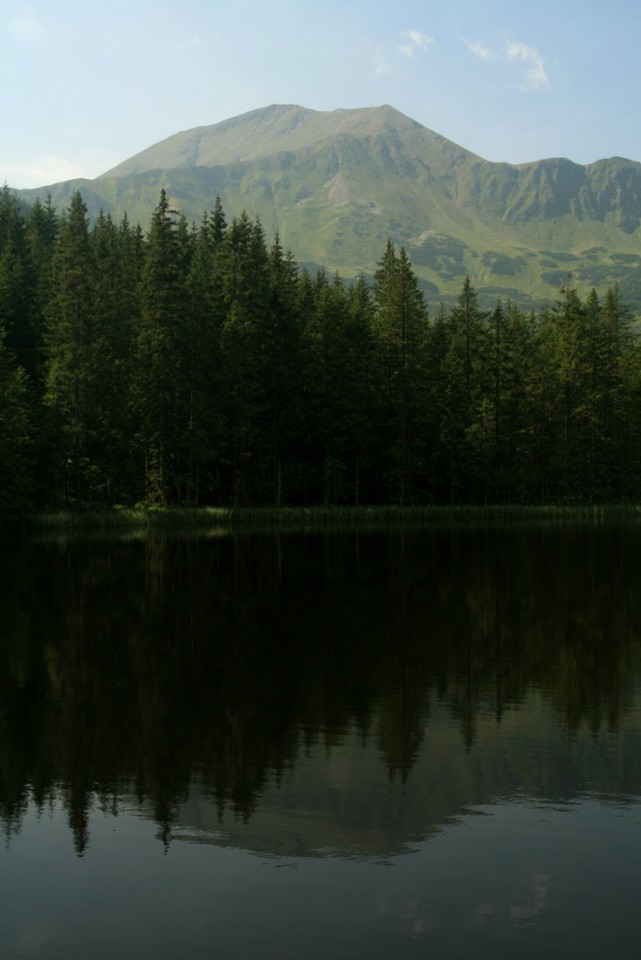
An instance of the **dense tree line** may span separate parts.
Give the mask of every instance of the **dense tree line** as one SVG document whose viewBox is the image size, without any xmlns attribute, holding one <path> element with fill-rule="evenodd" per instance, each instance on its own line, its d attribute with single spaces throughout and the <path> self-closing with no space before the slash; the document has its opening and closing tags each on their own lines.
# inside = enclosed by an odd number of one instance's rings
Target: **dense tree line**
<svg viewBox="0 0 641 960">
<path fill-rule="evenodd" d="M 510 302 L 499 302 L 491 312 L 481 310 L 473 284 L 466 278 L 455 306 L 429 314 L 406 252 L 388 242 L 372 284 L 363 277 L 349 284 L 322 271 L 312 276 L 245 214 L 228 223 L 219 199 L 196 226 L 175 213 L 163 191 L 147 232 L 103 215 L 91 226 L 80 193 L 62 214 L 41 201 L 25 211 L 6 186 L 0 196 L 0 509 L 127 504 L 307 504 L 616 501 L 638 497 L 641 474 L 641 355 L 630 316 L 615 287 L 601 301 L 594 291 L 583 300 L 568 280 L 553 307 L 526 313 Z"/>
</svg>

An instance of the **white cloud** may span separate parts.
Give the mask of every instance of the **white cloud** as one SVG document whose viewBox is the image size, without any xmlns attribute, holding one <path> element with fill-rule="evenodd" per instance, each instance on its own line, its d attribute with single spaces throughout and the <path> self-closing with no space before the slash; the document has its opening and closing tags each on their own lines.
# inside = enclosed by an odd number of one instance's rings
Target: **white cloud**
<svg viewBox="0 0 641 960">
<path fill-rule="evenodd" d="M 408 58 L 413 58 L 416 53 L 425 51 L 436 42 L 433 38 L 413 28 L 402 34 L 402 38 L 403 42 L 399 45 L 398 50 L 401 54 Z"/>
<path fill-rule="evenodd" d="M 168 45 L 175 49 L 181 50 L 199 48 L 205 49 L 210 47 L 211 45 L 210 41 L 195 33 L 192 37 L 181 37 L 176 40 L 168 41 Z"/>
<path fill-rule="evenodd" d="M 426 52 L 436 41 L 426 34 L 413 28 L 406 31 L 399 36 L 396 48 L 389 48 L 382 44 L 376 45 L 372 50 L 373 71 L 375 76 L 393 76 L 397 73 L 400 56 L 412 60 L 416 55 Z"/>
<path fill-rule="evenodd" d="M 44 37 L 46 32 L 41 22 L 33 9 L 27 8 L 21 13 L 11 19 L 10 24 L 11 32 L 15 39 L 27 42 L 38 40 Z"/>
<path fill-rule="evenodd" d="M 470 41 L 463 39 L 462 41 L 476 58 L 487 63 L 492 61 L 516 65 L 521 69 L 525 66 L 525 72 L 518 86 L 522 91 L 549 89 L 550 83 L 546 73 L 543 58 L 537 50 L 521 42 L 505 40 L 505 52 L 496 51 L 477 41 Z"/>
<path fill-rule="evenodd" d="M 476 57 L 481 60 L 488 61 L 494 60 L 496 56 L 495 52 L 490 48 L 483 45 L 477 41 L 471 41 L 463 40 L 464 43 L 473 54 Z"/>
<path fill-rule="evenodd" d="M 523 43 L 517 42 L 509 42 L 507 49 L 507 60 L 512 63 L 521 62 L 526 63 L 527 69 L 524 80 L 520 85 L 521 89 L 528 90 L 547 89 L 550 85 L 545 69 L 543 59 L 539 52 Z"/>
<path fill-rule="evenodd" d="M 384 46 L 377 46 L 374 50 L 373 54 L 374 76 L 391 76 L 393 72 L 388 61 Z"/>
</svg>

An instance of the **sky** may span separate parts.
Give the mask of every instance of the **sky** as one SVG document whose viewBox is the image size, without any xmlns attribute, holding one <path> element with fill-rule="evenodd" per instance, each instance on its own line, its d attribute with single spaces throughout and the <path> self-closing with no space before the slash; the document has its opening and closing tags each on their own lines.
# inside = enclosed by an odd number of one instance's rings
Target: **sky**
<svg viewBox="0 0 641 960">
<path fill-rule="evenodd" d="M 273 103 L 290 103 L 321 111 L 389 104 L 438 133 L 488 160 L 521 163 L 552 157 L 566 157 L 582 165 L 617 155 L 641 162 L 641 2 L 635 0 L 446 0 L 111 0 L 107 3 L 90 0 L 0 0 L 0 182 L 16 188 L 36 187 L 77 177 L 92 178 L 175 132 L 215 123 Z"/>
</svg>

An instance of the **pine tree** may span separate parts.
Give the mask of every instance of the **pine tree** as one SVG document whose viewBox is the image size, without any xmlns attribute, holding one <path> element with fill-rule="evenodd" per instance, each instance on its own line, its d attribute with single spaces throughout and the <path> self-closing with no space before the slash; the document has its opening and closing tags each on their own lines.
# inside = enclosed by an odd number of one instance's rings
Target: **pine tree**
<svg viewBox="0 0 641 960">
<path fill-rule="evenodd" d="M 222 495 L 219 471 L 224 438 L 221 332 L 226 313 L 222 278 L 219 261 L 225 228 L 222 208 L 219 199 L 212 218 L 205 214 L 195 240 L 186 284 L 187 306 L 184 321 L 184 362 L 187 393 L 187 419 L 185 435 L 187 458 L 187 478 L 185 498 L 188 502 L 199 503 L 212 498 L 219 500 Z"/>
<path fill-rule="evenodd" d="M 30 312 L 29 337 L 24 356 L 24 366 L 38 390 L 38 396 L 42 395 L 44 372 L 45 307 L 51 295 L 52 275 L 52 268 L 59 230 L 59 218 L 50 196 L 43 203 L 37 198 L 28 215 L 26 235 L 28 249 Z"/>
<path fill-rule="evenodd" d="M 259 222 L 253 225 L 244 213 L 227 228 L 219 260 L 223 285 L 226 313 L 221 332 L 221 360 L 227 443 L 226 458 L 231 469 L 229 482 L 231 501 L 236 505 L 260 499 L 269 483 L 269 467 L 261 453 L 267 397 L 265 393 L 265 356 L 261 346 L 260 327 L 264 319 L 269 296 L 269 265 L 264 233 Z"/>
<path fill-rule="evenodd" d="M 56 497 L 69 505 L 82 506 L 91 497 L 93 466 L 88 456 L 95 429 L 95 397 L 92 380 L 94 340 L 92 270 L 93 263 L 89 238 L 87 210 L 80 193 L 76 191 L 72 197 L 69 209 L 61 224 L 59 240 L 53 260 L 50 296 L 45 308 L 46 326 L 46 372 L 44 401 L 48 410 Z"/>
<path fill-rule="evenodd" d="M 388 475 L 391 499 L 403 506 L 416 496 L 425 481 L 425 437 L 422 431 L 422 413 L 426 397 L 426 385 L 428 326 L 427 311 L 407 254 L 402 247 L 397 255 L 392 242 L 388 241 L 385 253 L 376 272 L 373 292 L 376 311 L 376 323 L 381 349 L 382 372 L 387 408 L 385 428 L 387 440 Z"/>
<path fill-rule="evenodd" d="M 3 325 L 7 346 L 14 354 L 18 363 L 23 364 L 31 359 L 31 323 L 28 252 L 25 217 L 16 197 L 5 184 L 0 193 L 0 321 Z"/>
<path fill-rule="evenodd" d="M 488 498 L 491 475 L 490 468 L 494 421 L 490 344 L 486 320 L 478 304 L 478 297 L 469 277 L 466 277 L 459 297 L 448 318 L 448 349 L 443 365 L 445 390 L 441 400 L 441 448 L 448 452 L 451 502 L 465 501 L 474 503 Z"/>
<path fill-rule="evenodd" d="M 260 335 L 265 361 L 266 410 L 267 414 L 266 434 L 270 442 L 268 457 L 270 465 L 270 501 L 278 507 L 282 504 L 284 491 L 291 495 L 293 491 L 289 473 L 301 427 L 302 415 L 300 399 L 302 394 L 301 372 L 301 339 L 302 329 L 295 312 L 297 295 L 298 271 L 291 254 L 284 254 L 277 234 L 269 250 L 269 299 Z"/>
<path fill-rule="evenodd" d="M 586 466 L 586 450 L 590 456 L 590 413 L 588 395 L 591 372 L 591 349 L 586 306 L 582 303 L 574 286 L 568 280 L 561 288 L 560 295 L 550 313 L 546 330 L 549 337 L 548 355 L 556 390 L 556 407 L 554 419 L 556 428 L 556 441 L 554 445 L 553 466 L 559 496 L 574 500 L 590 494 L 586 487 L 589 472 Z"/>
<path fill-rule="evenodd" d="M 345 500 L 345 476 L 347 471 L 348 413 L 347 386 L 350 373 L 347 334 L 347 303 L 344 287 L 337 276 L 331 282 L 321 269 L 312 283 L 312 303 L 305 327 L 306 349 L 308 353 L 304 396 L 309 428 L 308 437 L 308 458 L 311 468 L 312 498 L 326 505 L 338 503 Z"/>
<path fill-rule="evenodd" d="M 11 351 L 7 345 L 2 323 L 0 320 L 0 511 L 17 512 L 30 506 L 33 489 L 33 430 L 30 415 L 27 377 L 23 368 L 17 365 Z"/>
<path fill-rule="evenodd" d="M 153 215 L 146 243 L 141 282 L 141 311 L 134 390 L 134 401 L 140 424 L 140 443 L 144 460 L 145 500 L 165 506 L 180 501 L 184 482 L 181 445 L 185 411 L 181 409 L 180 354 L 179 343 L 184 300 L 185 278 L 180 270 L 186 259 L 179 248 L 175 216 L 164 189 Z"/>
<path fill-rule="evenodd" d="M 493 420 L 489 427 L 493 434 L 491 455 L 492 485 L 496 499 L 511 502 L 523 495 L 524 486 L 529 482 L 529 446 L 527 437 L 526 408 L 527 385 L 529 381 L 533 345 L 531 320 L 509 302 L 505 305 L 499 302 L 489 319 L 489 348 L 491 381 L 489 387 L 492 400 L 491 409 Z"/>
<path fill-rule="evenodd" d="M 94 264 L 93 288 L 94 292 L 93 321 L 92 382 L 95 393 L 97 446 L 93 459 L 96 464 L 96 497 L 109 504 L 126 501 L 132 498 L 136 485 L 134 478 L 134 426 L 131 390 L 135 349 L 135 338 L 138 321 L 138 292 L 140 261 L 136 240 L 125 217 L 120 227 L 116 227 L 110 217 L 101 213 L 91 235 Z"/>
<path fill-rule="evenodd" d="M 449 345 L 449 329 L 447 313 L 442 301 L 428 332 L 426 368 L 426 400 L 424 410 L 424 427 L 426 438 L 426 470 L 429 487 L 429 501 L 433 503 L 446 500 L 450 492 L 450 483 L 449 474 L 450 458 L 442 442 L 443 427 L 441 421 L 446 412 L 443 407 L 443 399 L 447 391 L 445 363 Z"/>
<path fill-rule="evenodd" d="M 374 501 L 380 499 L 381 493 L 376 482 L 375 460 L 378 437 L 376 427 L 380 414 L 380 402 L 376 381 L 377 340 L 375 330 L 375 309 L 371 291 L 362 273 L 347 292 L 346 358 L 348 374 L 346 388 L 346 449 L 350 465 L 349 474 L 353 493 L 350 499 L 357 506 L 366 498 Z"/>
<path fill-rule="evenodd" d="M 621 500 L 639 497 L 639 476 L 641 465 L 641 351 L 632 326 L 633 319 L 629 309 L 621 300 L 619 287 L 608 288 L 602 310 L 602 321 L 604 329 L 604 380 L 602 418 L 605 443 L 603 471 L 604 475 L 604 488 L 606 496 Z"/>
</svg>

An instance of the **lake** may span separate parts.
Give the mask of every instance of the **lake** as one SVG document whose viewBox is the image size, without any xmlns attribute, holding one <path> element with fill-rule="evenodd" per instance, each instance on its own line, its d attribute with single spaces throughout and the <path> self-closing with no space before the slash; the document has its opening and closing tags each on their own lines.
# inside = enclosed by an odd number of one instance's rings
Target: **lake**
<svg viewBox="0 0 641 960">
<path fill-rule="evenodd" d="M 4 534 L 0 557 L 0 796 L 0 953 L 3 958 L 196 958 L 432 958 L 436 960 L 636 957 L 641 931 L 641 523 L 456 524 L 414 529 L 284 532 L 174 531 L 163 534 Z"/>
</svg>

